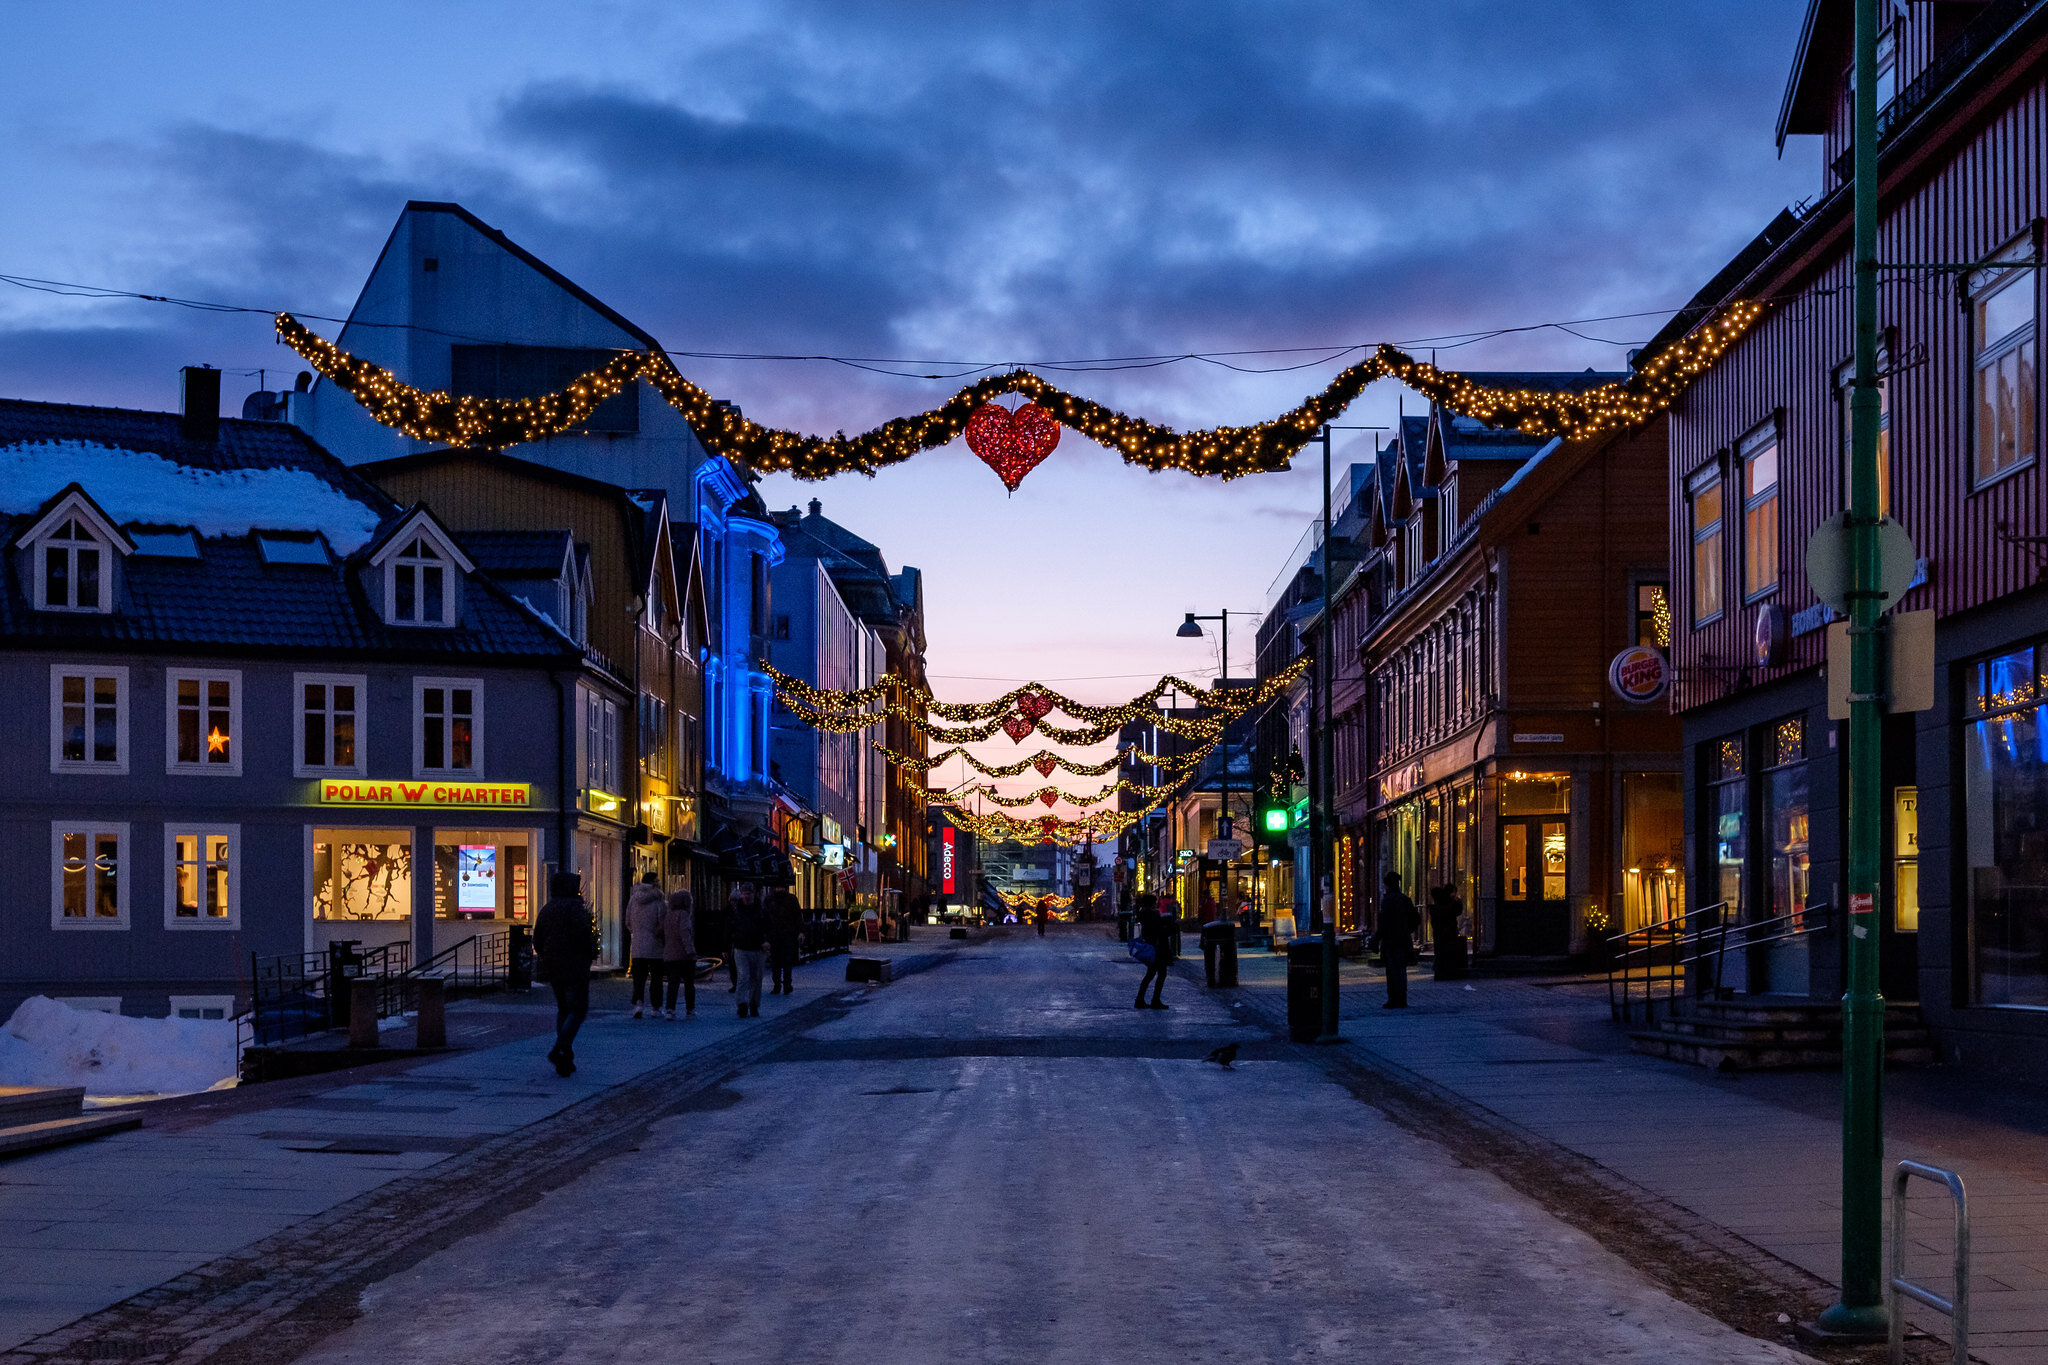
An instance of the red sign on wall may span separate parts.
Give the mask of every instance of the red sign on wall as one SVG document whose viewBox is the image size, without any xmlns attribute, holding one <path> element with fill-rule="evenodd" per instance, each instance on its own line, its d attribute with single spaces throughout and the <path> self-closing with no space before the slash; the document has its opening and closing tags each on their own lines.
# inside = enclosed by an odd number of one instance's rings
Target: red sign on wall
<svg viewBox="0 0 2048 1365">
<path fill-rule="evenodd" d="M 941 829 L 941 869 L 942 893 L 949 896 L 956 893 L 956 828 L 945 824 Z"/>
</svg>

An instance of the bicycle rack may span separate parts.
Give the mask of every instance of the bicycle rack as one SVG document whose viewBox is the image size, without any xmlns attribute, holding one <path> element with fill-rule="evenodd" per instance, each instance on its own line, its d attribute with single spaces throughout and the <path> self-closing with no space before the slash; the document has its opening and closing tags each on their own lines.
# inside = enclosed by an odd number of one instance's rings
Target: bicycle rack
<svg viewBox="0 0 2048 1365">
<path fill-rule="evenodd" d="M 1894 1174 L 1891 1205 L 1891 1231 L 1887 1297 L 1890 1365 L 1902 1365 L 1904 1322 L 1900 1300 L 1903 1295 L 1949 1316 L 1953 1325 L 1953 1360 L 1956 1365 L 1967 1365 L 1969 1324 L 1969 1223 L 1964 1182 L 1957 1173 L 1911 1161 L 1900 1161 Z M 1953 1302 L 1905 1278 L 1906 1194 L 1909 1180 L 1917 1177 L 1945 1186 L 1951 1195 L 1955 1213 L 1955 1233 Z"/>
</svg>

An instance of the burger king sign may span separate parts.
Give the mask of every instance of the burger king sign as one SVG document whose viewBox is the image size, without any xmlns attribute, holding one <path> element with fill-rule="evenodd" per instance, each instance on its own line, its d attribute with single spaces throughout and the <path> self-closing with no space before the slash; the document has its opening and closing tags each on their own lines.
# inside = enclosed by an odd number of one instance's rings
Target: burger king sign
<svg viewBox="0 0 2048 1365">
<path fill-rule="evenodd" d="M 1661 651 L 1651 646 L 1639 645 L 1622 650 L 1611 662 L 1608 674 L 1609 685 L 1623 701 L 1636 704 L 1650 703 L 1663 696 L 1670 682 L 1670 667 Z"/>
</svg>

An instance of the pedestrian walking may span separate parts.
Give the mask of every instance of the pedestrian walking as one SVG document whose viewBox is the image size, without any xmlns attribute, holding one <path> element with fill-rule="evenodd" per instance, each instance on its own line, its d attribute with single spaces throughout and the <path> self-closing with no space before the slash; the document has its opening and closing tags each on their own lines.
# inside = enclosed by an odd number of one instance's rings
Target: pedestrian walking
<svg viewBox="0 0 2048 1365">
<path fill-rule="evenodd" d="M 1176 907 L 1171 898 L 1156 898 L 1148 893 L 1138 897 L 1137 923 L 1140 940 L 1152 948 L 1153 956 L 1139 985 L 1133 1008 L 1168 1009 L 1161 996 L 1168 969 L 1173 959 L 1172 945 L 1177 926 L 1170 911 Z M 1148 984 L 1153 992 L 1149 1004 L 1144 998 Z"/>
<path fill-rule="evenodd" d="M 758 1017 L 761 987 L 766 955 L 767 919 L 752 884 L 740 884 L 730 904 L 732 956 L 736 969 L 735 986 L 739 1018 Z"/>
<path fill-rule="evenodd" d="M 694 929 L 694 900 L 690 890 L 680 889 L 669 896 L 663 923 L 663 956 L 667 982 L 666 1018 L 676 1020 L 676 1006 L 679 990 L 683 998 L 686 1016 L 693 1017 L 695 1011 L 697 951 Z"/>
<path fill-rule="evenodd" d="M 737 989 L 737 968 L 732 956 L 731 945 L 731 925 L 732 919 L 730 903 L 712 900 L 698 909 L 696 916 L 696 937 L 698 949 L 701 955 L 720 959 L 725 963 L 729 980 L 729 993 Z"/>
<path fill-rule="evenodd" d="M 592 913 L 581 893 L 580 874 L 556 871 L 549 879 L 549 899 L 536 915 L 533 938 L 536 962 L 553 991 L 557 1005 L 556 1041 L 547 1056 L 564 1078 L 575 1072 L 573 1044 L 589 1010 L 590 966 L 600 952 Z"/>
<path fill-rule="evenodd" d="M 629 942 L 632 1018 L 642 1018 L 648 983 L 652 979 L 653 1007 L 658 1011 L 665 966 L 662 947 L 666 900 L 658 887 L 656 874 L 649 870 L 631 890 L 624 913 Z"/>
<path fill-rule="evenodd" d="M 1408 955 L 1414 936 L 1420 925 L 1420 915 L 1413 901 L 1402 890 L 1398 874 L 1390 872 L 1385 875 L 1377 927 L 1372 938 L 1382 956 L 1386 974 L 1388 997 L 1383 1008 L 1406 1008 Z"/>
<path fill-rule="evenodd" d="M 1459 926 L 1464 907 L 1449 885 L 1433 888 L 1430 894 L 1429 918 L 1435 953 L 1433 976 L 1438 980 L 1459 979 L 1467 975 L 1466 943 Z"/>
<path fill-rule="evenodd" d="M 787 887 L 778 886 L 768 894 L 764 908 L 770 965 L 773 979 L 772 994 L 793 994 L 793 969 L 799 957 L 803 936 L 803 911 L 796 897 Z"/>
</svg>

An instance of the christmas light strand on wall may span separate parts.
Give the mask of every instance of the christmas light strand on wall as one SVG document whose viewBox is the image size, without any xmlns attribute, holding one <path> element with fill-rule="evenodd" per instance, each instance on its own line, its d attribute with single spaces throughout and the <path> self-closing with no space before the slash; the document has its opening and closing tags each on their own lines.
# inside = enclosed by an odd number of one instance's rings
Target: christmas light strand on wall
<svg viewBox="0 0 2048 1365">
<path fill-rule="evenodd" d="M 287 312 L 276 317 L 277 336 L 384 424 L 425 442 L 499 449 L 569 431 L 635 378 L 647 382 L 685 417 L 707 449 L 761 473 L 785 472 L 810 481 L 848 472 L 870 474 L 963 436 L 978 410 L 1004 394 L 1020 394 L 1052 420 L 1117 452 L 1130 465 L 1225 478 L 1279 470 L 1371 383 L 1388 377 L 1487 425 L 1576 438 L 1641 424 L 1665 409 L 1761 316 L 1762 305 L 1739 301 L 1656 354 L 1641 358 L 1630 377 L 1578 393 L 1488 386 L 1382 346 L 1285 414 L 1255 425 L 1180 432 L 1066 392 L 1028 370 L 976 380 L 937 408 L 892 420 L 856 436 L 815 437 L 761 426 L 684 378 L 661 352 L 624 351 L 556 393 L 523 399 L 487 399 L 424 391 L 319 337 Z"/>
</svg>

